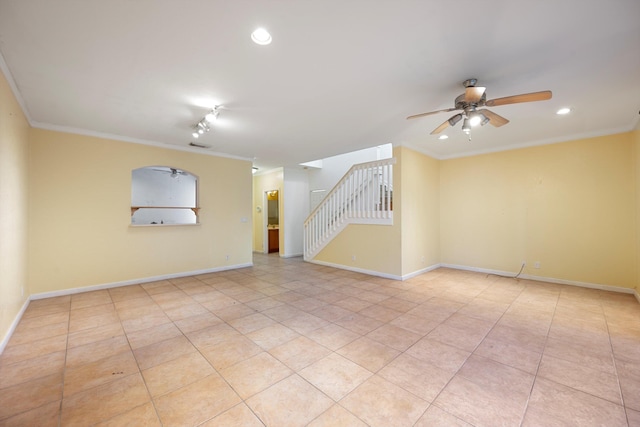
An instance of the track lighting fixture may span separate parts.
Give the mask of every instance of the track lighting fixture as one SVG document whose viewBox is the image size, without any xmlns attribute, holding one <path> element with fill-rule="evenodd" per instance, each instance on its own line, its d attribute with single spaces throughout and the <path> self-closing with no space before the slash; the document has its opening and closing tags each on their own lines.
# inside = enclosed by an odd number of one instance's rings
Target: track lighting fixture
<svg viewBox="0 0 640 427">
<path fill-rule="evenodd" d="M 214 123 L 217 119 L 219 114 L 219 106 L 216 106 L 208 112 L 193 128 L 192 137 L 195 139 L 199 138 L 199 136 L 211 130 L 210 124 Z"/>
</svg>

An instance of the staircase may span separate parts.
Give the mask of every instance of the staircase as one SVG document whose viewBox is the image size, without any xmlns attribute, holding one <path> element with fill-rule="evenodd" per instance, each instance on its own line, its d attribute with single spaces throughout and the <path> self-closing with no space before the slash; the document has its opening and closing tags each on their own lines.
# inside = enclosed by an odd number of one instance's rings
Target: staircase
<svg viewBox="0 0 640 427">
<path fill-rule="evenodd" d="M 313 211 L 304 222 L 304 260 L 310 260 L 318 253 L 345 227 L 349 224 L 366 224 L 393 225 L 393 166 L 395 158 L 354 165 L 342 178 Z"/>
</svg>

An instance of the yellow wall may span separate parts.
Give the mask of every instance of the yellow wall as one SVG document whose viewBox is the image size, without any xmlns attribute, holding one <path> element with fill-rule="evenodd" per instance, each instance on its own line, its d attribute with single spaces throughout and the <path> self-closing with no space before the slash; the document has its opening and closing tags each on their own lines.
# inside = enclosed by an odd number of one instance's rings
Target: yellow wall
<svg viewBox="0 0 640 427">
<path fill-rule="evenodd" d="M 4 76 L 0 72 L 0 344 L 4 343 L 12 324 L 28 296 L 27 286 L 27 252 L 28 230 L 27 224 L 28 204 L 28 139 L 29 125 Z"/>
<path fill-rule="evenodd" d="M 29 285 L 31 294 L 210 269 L 252 263 L 251 242 L 252 223 L 251 200 L 251 162 L 217 157 L 59 132 L 32 129 L 30 135 L 31 148 L 29 170 L 30 189 L 29 208 Z M 180 226 L 130 227 L 131 170 L 148 165 L 165 165 L 187 170 L 199 177 L 200 225 Z"/>
<path fill-rule="evenodd" d="M 527 261 L 526 274 L 547 278 L 631 288 L 636 286 L 635 217 L 635 186 L 633 172 L 633 147 L 631 133 L 621 134 L 444 161 L 441 165 L 441 259 L 443 263 L 514 272 L 519 270 L 521 261 Z M 540 269 L 534 269 L 534 262 L 540 262 Z"/>
<path fill-rule="evenodd" d="M 402 275 L 406 276 L 440 263 L 440 223 L 439 190 L 440 184 L 439 173 L 440 161 L 405 148 L 396 150 L 396 154 L 400 160 L 401 168 L 401 190 L 397 196 L 394 193 L 394 207 L 396 203 L 401 207 L 402 219 Z"/>
<path fill-rule="evenodd" d="M 265 250 L 264 243 L 265 212 L 267 212 L 267 207 L 264 199 L 266 191 L 278 190 L 279 198 L 279 218 L 280 224 L 284 224 L 283 211 L 283 169 L 279 168 L 267 173 L 261 174 L 253 177 L 253 251 L 262 253 Z M 279 242 L 280 254 L 283 250 L 283 245 L 284 229 L 280 226 L 279 233 Z M 261 212 L 256 211 L 259 206 Z"/>
</svg>

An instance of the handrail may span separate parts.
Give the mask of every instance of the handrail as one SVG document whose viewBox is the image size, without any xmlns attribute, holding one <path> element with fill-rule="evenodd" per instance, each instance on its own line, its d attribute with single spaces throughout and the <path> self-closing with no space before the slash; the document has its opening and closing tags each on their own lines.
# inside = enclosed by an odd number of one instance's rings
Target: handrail
<svg viewBox="0 0 640 427">
<path fill-rule="evenodd" d="M 372 224 L 393 224 L 392 188 L 393 166 L 395 158 L 357 164 L 351 167 L 306 219 L 304 223 L 304 258 L 308 259 L 323 248 L 344 227 L 349 223 Z"/>
</svg>

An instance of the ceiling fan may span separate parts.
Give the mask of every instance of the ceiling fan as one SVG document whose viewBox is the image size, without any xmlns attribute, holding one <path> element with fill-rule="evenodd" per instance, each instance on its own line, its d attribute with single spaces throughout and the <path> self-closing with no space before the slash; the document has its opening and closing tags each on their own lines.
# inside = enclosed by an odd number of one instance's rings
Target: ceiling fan
<svg viewBox="0 0 640 427">
<path fill-rule="evenodd" d="M 179 175 L 188 175 L 188 173 L 177 169 L 175 168 L 152 168 L 152 170 L 153 170 L 164 173 L 170 173 L 171 178 L 175 178 Z"/>
<path fill-rule="evenodd" d="M 406 119 L 412 119 L 426 116 L 442 112 L 448 112 L 460 110 L 461 113 L 456 114 L 434 129 L 431 133 L 432 135 L 440 133 L 449 126 L 453 126 L 463 119 L 462 131 L 469 135 L 472 126 L 489 124 L 498 127 L 508 124 L 509 120 L 483 107 L 495 107 L 510 104 L 538 101 L 551 99 L 552 95 L 550 90 L 510 96 L 487 100 L 486 97 L 485 87 L 476 86 L 477 80 L 472 78 L 464 81 L 465 92 L 457 97 L 454 102 L 455 107 L 410 116 Z"/>
</svg>

